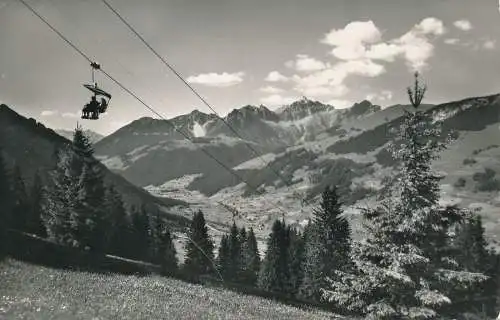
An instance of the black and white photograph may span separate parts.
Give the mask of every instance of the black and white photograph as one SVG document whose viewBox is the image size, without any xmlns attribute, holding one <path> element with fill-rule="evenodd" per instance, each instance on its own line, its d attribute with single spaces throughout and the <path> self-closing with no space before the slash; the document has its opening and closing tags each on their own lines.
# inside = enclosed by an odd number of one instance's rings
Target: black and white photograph
<svg viewBox="0 0 500 320">
<path fill-rule="evenodd" d="M 500 0 L 0 0 L 0 319 L 50 320 L 249 319 L 500 320 Z"/>
</svg>

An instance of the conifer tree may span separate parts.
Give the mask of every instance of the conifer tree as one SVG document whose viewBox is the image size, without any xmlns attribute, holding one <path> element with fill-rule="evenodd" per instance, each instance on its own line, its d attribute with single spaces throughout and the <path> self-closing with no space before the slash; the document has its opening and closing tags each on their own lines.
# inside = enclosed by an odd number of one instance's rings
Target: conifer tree
<svg viewBox="0 0 500 320">
<path fill-rule="evenodd" d="M 243 250 L 245 244 L 247 240 L 247 232 L 244 226 L 239 230 L 239 234 L 238 238 L 240 243 L 242 247 Z"/>
<path fill-rule="evenodd" d="M 234 282 L 238 281 L 241 273 L 242 267 L 242 245 L 239 231 L 234 221 L 230 231 L 228 240 L 229 244 L 229 255 L 230 259 L 229 264 L 230 268 L 229 268 L 227 276 L 227 280 Z"/>
<path fill-rule="evenodd" d="M 290 255 L 290 262 L 289 267 L 290 271 L 290 294 L 293 296 L 297 296 L 300 286 L 301 286 L 304 274 L 303 270 L 304 262 L 304 237 L 294 229 L 291 234 L 290 249 L 289 247 Z"/>
<path fill-rule="evenodd" d="M 149 246 L 150 257 L 148 261 L 160 265 L 162 274 L 172 276 L 176 274 L 178 266 L 175 247 L 174 247 L 171 234 L 169 229 L 166 225 L 164 220 L 160 216 L 159 211 L 155 214 L 150 216 L 150 224 L 151 228 Z"/>
<path fill-rule="evenodd" d="M 290 282 L 288 264 L 289 258 L 288 254 L 289 240 L 288 233 L 289 231 L 284 222 L 276 220 L 272 226 L 272 230 L 267 243 L 267 249 L 261 268 L 259 275 L 258 284 L 259 288 L 269 292 L 278 293 L 284 293 L 288 292 Z"/>
<path fill-rule="evenodd" d="M 55 187 L 48 195 L 45 208 L 46 214 L 44 219 L 49 237 L 56 242 L 84 249 L 100 252 L 104 251 L 104 237 L 106 230 L 104 215 L 104 186 L 102 176 L 96 161 L 92 158 L 93 152 L 92 146 L 80 127 L 78 125 L 74 133 L 72 144 L 58 151 L 58 163 L 56 169 L 53 173 L 53 178 Z"/>
<path fill-rule="evenodd" d="M 348 267 L 349 263 L 350 245 L 350 228 L 348 222 L 342 215 L 341 204 L 339 200 L 336 187 L 326 187 L 322 194 L 320 208 L 313 211 L 313 220 L 307 230 L 307 243 L 305 243 L 304 256 L 302 269 L 304 274 L 301 285 L 299 289 L 299 296 L 303 299 L 317 302 L 321 302 L 321 289 L 327 285 L 327 278 L 333 278 L 335 270 L 340 270 L 345 271 Z"/>
<path fill-rule="evenodd" d="M 224 280 L 225 279 L 229 279 L 230 271 L 231 273 L 231 268 L 230 249 L 228 236 L 224 234 L 225 235 L 222 235 L 218 251 L 217 259 L 217 263 L 218 269 Z"/>
<path fill-rule="evenodd" d="M 134 258 L 143 261 L 149 260 L 149 254 L 148 249 L 150 246 L 149 242 L 150 240 L 150 224 L 147 211 L 144 205 L 142 205 L 138 211 L 134 206 L 131 213 L 132 231 L 132 237 L 133 241 L 130 243 L 132 244 L 131 251 Z"/>
<path fill-rule="evenodd" d="M 170 276 L 176 275 L 178 270 L 178 266 L 177 253 L 173 242 L 173 238 L 169 228 L 164 224 L 159 235 L 160 240 L 159 243 L 160 265 L 162 269 L 162 274 Z"/>
<path fill-rule="evenodd" d="M 14 198 L 14 205 L 12 213 L 13 215 L 12 224 L 12 228 L 21 231 L 26 231 L 28 220 L 30 207 L 29 203 L 29 199 L 27 194 L 26 185 L 21 173 L 19 166 L 16 165 L 14 168 L 12 178 Z"/>
<path fill-rule="evenodd" d="M 400 161 L 400 174 L 391 198 L 384 199 L 379 206 L 373 209 L 366 209 L 363 215 L 368 236 L 366 240 L 351 247 L 356 269 L 354 273 L 340 271 L 336 273 L 340 278 L 331 281 L 331 287 L 324 291 L 324 297 L 337 303 L 349 310 L 360 313 L 371 319 L 434 319 L 446 316 L 446 306 L 451 305 L 450 291 L 457 286 L 469 286 L 486 279 L 483 274 L 469 272 L 460 267 L 450 249 L 451 236 L 448 231 L 466 215 L 465 211 L 449 207 L 445 208 L 439 205 L 439 176 L 432 171 L 431 164 L 445 146 L 441 141 L 439 123 L 433 121 L 429 114 L 418 109 L 424 95 L 426 88 L 420 85 L 417 73 L 414 90 L 408 88 L 409 98 L 416 112 L 405 112 L 398 137 L 399 147 L 393 149 L 393 156 Z"/>
<path fill-rule="evenodd" d="M 319 230 L 320 228 L 316 223 L 312 223 L 307 229 L 307 239 L 304 245 L 304 256 L 301 267 L 303 274 L 297 294 L 300 299 L 317 303 L 321 301 L 321 289 L 325 287 L 327 282 L 326 273 L 325 275 L 326 267 L 325 262 L 326 260 L 324 256 L 325 252 L 325 243 L 324 234 Z"/>
<path fill-rule="evenodd" d="M 239 265 L 237 281 L 241 283 L 244 283 L 247 272 L 246 258 L 247 232 L 245 228 L 246 227 L 243 227 L 239 229 L 239 233 L 238 238 L 240 248 L 238 257 L 239 261 Z"/>
<path fill-rule="evenodd" d="M 45 215 L 43 219 L 47 230 L 48 238 L 56 243 L 73 246 L 77 240 L 71 222 L 72 216 L 74 219 L 74 211 L 77 206 L 78 192 L 78 185 L 79 176 L 74 171 L 74 155 L 70 148 L 60 148 L 57 154 L 58 159 L 56 169 L 51 173 L 54 186 L 47 195 L 44 207 L 44 211 Z"/>
<path fill-rule="evenodd" d="M 483 273 L 491 277 L 484 283 L 480 283 L 455 292 L 453 297 L 460 301 L 453 304 L 452 308 L 456 311 L 469 311 L 480 306 L 479 311 L 484 311 L 490 316 L 495 316 L 496 307 L 496 292 L 498 273 L 497 255 L 493 252 L 489 251 L 487 247 L 488 243 L 484 237 L 484 231 L 481 216 L 477 215 L 472 215 L 463 223 L 459 225 L 456 231 L 457 235 L 454 242 L 457 254 L 457 261 L 466 271 Z"/>
<path fill-rule="evenodd" d="M 41 178 L 38 172 L 35 174 L 30 194 L 30 207 L 29 214 L 27 220 L 27 227 L 26 231 L 44 238 L 47 237 L 47 232 L 45 226 L 43 222 L 44 211 L 45 191 Z"/>
<path fill-rule="evenodd" d="M 243 282 L 252 286 L 256 285 L 259 273 L 260 267 L 260 257 L 257 242 L 253 228 L 251 228 L 247 233 L 245 244 L 243 248 L 243 259 L 245 267 L 244 270 Z"/>
<path fill-rule="evenodd" d="M 148 253 L 148 261 L 154 264 L 160 264 L 161 255 L 160 250 L 161 235 L 163 231 L 163 222 L 160 217 L 158 212 L 155 214 L 149 214 L 148 217 L 149 222 L 148 247 L 147 249 Z"/>
<path fill-rule="evenodd" d="M 189 240 L 186 246 L 186 257 L 184 263 L 183 268 L 187 275 L 196 278 L 202 275 L 210 274 L 214 272 L 214 255 L 213 253 L 214 247 L 213 243 L 208 234 L 208 229 L 206 225 L 203 213 L 200 210 L 194 214 L 188 234 Z"/>
<path fill-rule="evenodd" d="M 105 216 L 108 221 L 107 226 L 109 227 L 107 241 L 107 249 L 109 253 L 123 257 L 127 257 L 129 254 L 129 244 L 127 240 L 131 238 L 131 224 L 127 216 L 127 213 L 121 196 L 113 186 L 109 186 L 106 193 L 105 206 L 106 212 Z"/>
<path fill-rule="evenodd" d="M 325 269 L 325 275 L 332 278 L 334 270 L 345 270 L 349 263 L 349 257 L 351 237 L 351 231 L 348 221 L 342 216 L 343 212 L 341 208 L 341 204 L 336 186 L 332 187 L 328 187 L 323 191 L 321 204 L 319 209 L 315 210 L 313 214 L 314 220 L 314 224 L 318 227 L 316 230 L 321 233 L 324 243 L 323 253 Z"/>
<path fill-rule="evenodd" d="M 89 138 L 85 134 L 81 126 L 77 125 L 73 134 L 72 147 L 73 152 L 77 155 L 82 159 L 90 159 L 94 154 L 93 146 Z M 77 170 L 81 172 L 83 169 L 83 161 L 78 164 Z"/>
</svg>

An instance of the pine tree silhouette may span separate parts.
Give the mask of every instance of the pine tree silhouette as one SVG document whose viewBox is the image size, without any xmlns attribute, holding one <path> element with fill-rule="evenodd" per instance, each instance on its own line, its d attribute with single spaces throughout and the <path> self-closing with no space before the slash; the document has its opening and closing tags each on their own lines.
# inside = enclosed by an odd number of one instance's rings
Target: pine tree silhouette
<svg viewBox="0 0 500 320">
<path fill-rule="evenodd" d="M 188 234 L 189 240 L 186 247 L 186 255 L 183 267 L 184 272 L 189 276 L 195 279 L 202 275 L 212 274 L 214 271 L 214 255 L 213 253 L 214 247 L 213 243 L 208 234 L 208 229 L 206 225 L 203 213 L 202 214 L 201 210 L 194 214 L 189 232 Z"/>
<path fill-rule="evenodd" d="M 406 319 L 419 318 L 434 319 L 449 316 L 452 291 L 457 286 L 469 286 L 487 279 L 481 274 L 468 272 L 458 265 L 450 245 L 453 239 L 450 232 L 455 225 L 469 213 L 452 207 L 442 207 L 439 203 L 439 182 L 441 177 L 431 170 L 431 163 L 447 145 L 441 141 L 440 123 L 435 121 L 429 114 L 418 109 L 426 90 L 425 86 L 420 85 L 417 72 L 414 89 L 408 89 L 410 100 L 414 108 L 413 112 L 405 112 L 396 141 L 392 149 L 394 158 L 400 160 L 399 176 L 390 197 L 384 198 L 376 208 L 366 209 L 363 214 L 367 236 L 366 241 L 356 243 L 352 248 L 352 255 L 356 268 L 351 272 L 337 272 L 338 278 L 331 282 L 331 287 L 324 291 L 324 297 L 335 302 L 350 311 L 361 314 L 369 318 L 386 319 Z"/>
<path fill-rule="evenodd" d="M 30 194 L 30 205 L 26 228 L 27 232 L 37 235 L 44 238 L 47 237 L 47 231 L 43 222 L 44 211 L 45 191 L 39 172 L 36 172 L 34 178 Z"/>
</svg>

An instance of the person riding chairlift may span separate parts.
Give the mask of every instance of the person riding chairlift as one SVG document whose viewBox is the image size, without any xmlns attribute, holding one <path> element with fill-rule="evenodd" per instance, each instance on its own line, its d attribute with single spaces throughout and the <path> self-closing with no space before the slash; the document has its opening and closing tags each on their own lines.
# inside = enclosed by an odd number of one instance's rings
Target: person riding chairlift
<svg viewBox="0 0 500 320">
<path fill-rule="evenodd" d="M 99 108 L 99 112 L 101 113 L 105 113 L 107 109 L 107 105 L 108 105 L 106 100 L 103 98 L 101 98 L 101 102 Z"/>
<path fill-rule="evenodd" d="M 91 113 L 91 119 L 98 119 L 99 108 L 100 106 L 99 102 L 97 100 L 95 95 L 93 95 L 89 104 L 88 105 L 88 112 Z"/>
</svg>

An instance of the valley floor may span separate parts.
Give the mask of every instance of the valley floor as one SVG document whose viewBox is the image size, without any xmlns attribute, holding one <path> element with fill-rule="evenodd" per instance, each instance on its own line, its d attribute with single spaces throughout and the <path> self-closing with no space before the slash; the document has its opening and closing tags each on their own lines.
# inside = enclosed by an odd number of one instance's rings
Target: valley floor
<svg viewBox="0 0 500 320">
<path fill-rule="evenodd" d="M 334 315 L 320 311 L 306 311 L 261 298 L 244 295 L 216 288 L 209 288 L 172 279 L 155 276 L 142 277 L 118 275 L 108 275 L 52 269 L 8 259 L 0 263 L 0 318 L 5 319 L 133 319 L 336 319 Z"/>
</svg>

